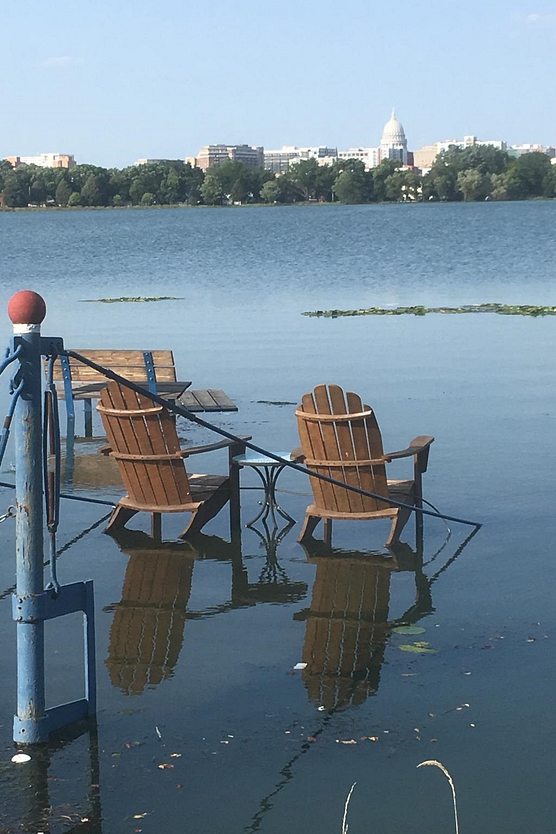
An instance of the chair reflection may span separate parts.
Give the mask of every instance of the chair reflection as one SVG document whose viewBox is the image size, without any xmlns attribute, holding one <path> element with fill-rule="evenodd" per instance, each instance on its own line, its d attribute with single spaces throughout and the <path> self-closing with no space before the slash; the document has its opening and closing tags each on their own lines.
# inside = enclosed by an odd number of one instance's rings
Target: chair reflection
<svg viewBox="0 0 556 834">
<path fill-rule="evenodd" d="M 399 622 L 413 622 L 433 610 L 428 581 L 422 572 L 422 554 L 401 543 L 392 546 L 390 559 L 378 554 L 341 551 L 316 542 L 310 549 L 306 549 L 309 561 L 317 565 L 310 608 L 294 615 L 294 619 L 306 621 L 306 629 L 302 661 L 307 664 L 302 673 L 309 699 L 329 711 L 360 705 L 378 690 L 386 645 L 391 628 Z M 389 621 L 391 573 L 410 570 L 415 573 L 416 603 L 397 621 Z"/>
<path fill-rule="evenodd" d="M 186 621 L 214 616 L 239 608 L 265 603 L 283 603 L 298 602 L 306 597 L 308 589 L 306 582 L 292 582 L 278 562 L 275 547 L 267 548 L 265 561 L 257 581 L 250 582 L 243 560 L 240 541 L 229 543 L 215 536 L 198 535 L 193 542 L 160 543 L 141 531 L 121 530 L 114 537 L 123 553 L 129 557 L 124 578 L 121 601 L 103 610 L 114 612 L 109 641 L 108 657 L 105 662 L 113 685 L 129 695 L 141 694 L 147 686 L 155 686 L 173 675 L 182 648 Z M 230 566 L 230 589 L 228 598 L 203 610 L 193 610 L 189 606 L 195 562 L 204 560 L 226 561 Z"/>
<path fill-rule="evenodd" d="M 141 548 L 136 551 L 121 548 L 130 555 L 125 575 L 121 601 L 117 604 L 110 633 L 109 654 L 106 663 L 112 684 L 128 694 L 136 694 L 142 692 L 146 686 L 158 684 L 172 675 L 182 647 L 187 605 L 190 596 L 195 555 L 183 548 L 177 552 L 169 548 L 156 548 L 154 540 L 152 549 Z"/>
</svg>

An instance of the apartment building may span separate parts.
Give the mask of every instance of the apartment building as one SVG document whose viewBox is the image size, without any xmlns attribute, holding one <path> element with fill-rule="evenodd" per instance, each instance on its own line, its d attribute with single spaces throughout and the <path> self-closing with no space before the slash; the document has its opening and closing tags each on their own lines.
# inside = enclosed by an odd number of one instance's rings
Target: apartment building
<svg viewBox="0 0 556 834">
<path fill-rule="evenodd" d="M 255 147 L 244 144 L 234 145 L 228 145 L 218 144 L 216 145 L 208 145 L 202 148 L 195 157 L 188 157 L 185 161 L 204 170 L 227 159 L 241 162 L 252 167 L 264 167 L 264 148 L 259 146 Z"/>
<path fill-rule="evenodd" d="M 61 168 L 70 169 L 77 165 L 73 155 L 56 153 L 44 153 L 33 156 L 12 156 L 6 158 L 15 169 L 22 164 L 35 165 L 39 167 L 50 168 Z"/>
</svg>

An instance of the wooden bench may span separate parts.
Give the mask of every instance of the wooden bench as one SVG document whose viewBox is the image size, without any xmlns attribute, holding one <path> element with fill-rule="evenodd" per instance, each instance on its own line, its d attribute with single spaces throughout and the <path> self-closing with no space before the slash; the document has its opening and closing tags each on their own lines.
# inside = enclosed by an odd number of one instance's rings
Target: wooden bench
<svg viewBox="0 0 556 834">
<path fill-rule="evenodd" d="M 115 350 L 77 350 L 76 351 L 92 361 L 107 368 L 136 383 L 143 384 L 152 392 L 174 401 L 191 385 L 191 381 L 177 381 L 173 352 L 169 350 L 154 350 L 150 351 L 119 349 Z M 92 437 L 93 420 L 92 399 L 98 399 L 108 382 L 107 378 L 101 373 L 73 358 L 62 356 L 56 360 L 53 372 L 54 381 L 62 384 L 57 386 L 59 399 L 65 399 L 68 426 L 67 437 L 73 437 L 75 428 L 75 401 L 84 401 L 85 437 Z"/>
<path fill-rule="evenodd" d="M 220 389 L 187 390 L 192 382 L 177 380 L 174 358 L 172 350 L 154 350 L 150 351 L 119 349 L 113 350 L 83 350 L 75 350 L 92 361 L 109 369 L 134 382 L 144 385 L 151 391 L 172 401 L 176 401 L 192 412 L 209 412 L 238 411 L 237 405 Z M 82 401 L 84 405 L 85 437 L 93 437 L 93 414 L 92 401 L 97 400 L 109 381 L 99 372 L 73 358 L 64 356 L 56 359 L 52 376 L 57 384 L 58 398 L 66 400 L 67 432 L 68 444 L 72 444 L 75 431 L 75 401 Z"/>
</svg>

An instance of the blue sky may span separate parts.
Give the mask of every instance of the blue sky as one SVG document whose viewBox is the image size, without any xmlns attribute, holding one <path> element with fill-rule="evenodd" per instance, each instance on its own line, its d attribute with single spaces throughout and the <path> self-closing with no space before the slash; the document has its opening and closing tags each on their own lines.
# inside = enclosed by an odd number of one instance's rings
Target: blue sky
<svg viewBox="0 0 556 834">
<path fill-rule="evenodd" d="M 556 144 L 556 5 L 536 4 L 536 0 L 512 3 L 501 0 L 470 0 L 466 2 L 355 0 L 349 2 L 269 0 L 194 0 L 109 0 L 59 0 L 53 4 L 37 0 L 3 0 L 0 156 L 54 151 L 74 153 L 78 161 L 121 167 L 141 157 L 182 157 L 194 154 L 203 144 L 215 142 L 261 144 L 269 148 L 285 144 L 351 146 L 377 144 L 393 105 L 404 125 L 410 147 L 472 133 L 484 139 L 502 138 L 511 143 L 532 142 Z"/>
</svg>

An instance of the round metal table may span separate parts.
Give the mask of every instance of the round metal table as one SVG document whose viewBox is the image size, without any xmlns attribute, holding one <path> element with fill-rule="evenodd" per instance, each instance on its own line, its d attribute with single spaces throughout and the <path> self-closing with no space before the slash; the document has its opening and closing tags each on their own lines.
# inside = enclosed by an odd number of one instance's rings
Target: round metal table
<svg viewBox="0 0 556 834">
<path fill-rule="evenodd" d="M 264 490 L 264 500 L 260 511 L 246 526 L 251 527 L 261 518 L 264 522 L 269 516 L 274 525 L 277 526 L 276 513 L 291 523 L 295 523 L 294 519 L 278 505 L 276 498 L 276 483 L 279 476 L 286 464 L 281 464 L 274 459 L 251 452 L 247 452 L 246 454 L 235 456 L 232 461 L 240 467 L 250 467 L 256 471 L 262 481 Z M 286 461 L 291 461 L 291 453 L 277 453 L 277 456 Z"/>
</svg>

